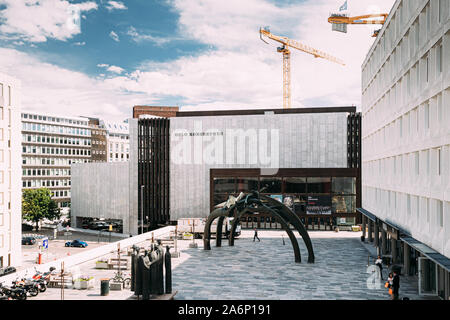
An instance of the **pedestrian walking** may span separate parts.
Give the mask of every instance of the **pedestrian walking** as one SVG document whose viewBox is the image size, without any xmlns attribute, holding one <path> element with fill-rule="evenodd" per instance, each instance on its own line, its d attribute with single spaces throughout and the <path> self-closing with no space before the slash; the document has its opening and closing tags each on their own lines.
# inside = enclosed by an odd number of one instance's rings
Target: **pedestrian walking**
<svg viewBox="0 0 450 320">
<path fill-rule="evenodd" d="M 256 240 L 257 238 L 260 243 L 260 240 L 258 236 L 257 230 L 255 227 L 254 231 L 254 235 L 253 242 L 255 242 L 255 238 Z"/>
<path fill-rule="evenodd" d="M 393 275 L 393 285 L 392 283 L 393 291 L 393 300 L 398 300 L 399 296 L 400 280 L 400 278 L 396 270 L 395 272 L 394 270 Z"/>
<path fill-rule="evenodd" d="M 378 255 L 377 259 L 375 261 L 375 265 L 377 265 L 379 267 L 381 280 L 383 280 L 383 276 L 382 269 L 383 271 L 382 262 L 383 264 L 381 257 Z"/>
</svg>

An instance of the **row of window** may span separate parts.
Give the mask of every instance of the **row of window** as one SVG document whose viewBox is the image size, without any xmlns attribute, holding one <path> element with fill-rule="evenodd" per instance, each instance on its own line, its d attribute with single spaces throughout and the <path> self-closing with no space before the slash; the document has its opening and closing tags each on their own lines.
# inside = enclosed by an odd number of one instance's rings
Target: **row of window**
<svg viewBox="0 0 450 320">
<path fill-rule="evenodd" d="M 94 140 L 92 142 L 93 145 L 106 145 L 106 141 Z"/>
<path fill-rule="evenodd" d="M 119 157 L 119 153 L 115 153 L 115 158 L 113 153 L 110 153 L 110 161 L 119 161 L 119 158 L 120 160 L 120 161 L 124 161 L 125 159 L 129 159 L 129 154 L 123 154 L 125 153 L 120 154 L 120 158 Z"/>
<path fill-rule="evenodd" d="M 91 133 L 90 129 L 71 127 L 51 125 L 35 123 L 22 122 L 22 130 L 25 131 L 32 131 L 52 133 L 61 134 L 72 135 L 91 136 Z"/>
<path fill-rule="evenodd" d="M 22 153 L 25 154 L 41 154 L 64 155 L 85 156 L 90 156 L 91 152 L 89 149 L 83 149 L 61 148 L 48 147 L 32 146 L 23 146 L 22 149 Z"/>
<path fill-rule="evenodd" d="M 356 194 L 356 178 L 352 177 L 283 177 L 235 177 L 226 177 L 222 178 L 214 178 L 214 193 L 230 193 L 249 192 L 257 189 L 259 192 L 272 194 L 277 193 L 322 194 L 327 194 L 331 193 L 338 194 L 347 194 L 352 195 Z"/>
<path fill-rule="evenodd" d="M 71 119 L 57 117 L 40 115 L 32 114 L 22 113 L 21 117 L 24 119 L 36 120 L 54 122 L 64 124 L 70 124 L 87 126 L 88 122 L 86 121 Z"/>
<path fill-rule="evenodd" d="M 389 211 L 391 216 L 396 215 L 402 211 L 405 213 L 408 220 L 413 218 L 420 223 L 420 228 L 423 229 L 425 221 L 428 225 L 431 221 L 431 215 L 435 214 L 434 220 L 436 225 L 440 227 L 444 227 L 444 202 L 440 200 L 417 196 L 404 193 L 368 187 L 364 187 L 365 192 L 364 197 L 366 201 L 374 205 L 375 208 L 387 210 Z M 383 204 L 381 208 L 379 204 Z M 422 218 L 421 215 L 425 215 Z"/>
<path fill-rule="evenodd" d="M 119 152 L 119 143 L 112 143 L 112 141 L 109 145 L 110 150 L 108 151 L 113 152 L 115 152 L 113 151 Z M 128 154 L 129 150 L 129 144 L 120 143 L 120 152 L 124 152 L 125 149 Z M 115 145 L 115 150 L 113 147 Z"/>
<path fill-rule="evenodd" d="M 67 145 L 90 146 L 91 144 L 91 139 L 80 138 L 60 137 L 49 136 L 45 136 L 30 134 L 23 134 L 22 137 L 23 138 L 22 142 L 39 143 L 56 144 Z"/>
<path fill-rule="evenodd" d="M 31 180 L 22 180 L 23 188 L 31 188 L 50 187 L 67 187 L 71 186 L 71 180 L 69 179 L 55 180 L 48 180 L 35 179 Z"/>
<path fill-rule="evenodd" d="M 89 159 L 79 159 L 59 158 L 61 157 L 53 158 L 31 157 L 22 157 L 22 164 L 25 165 L 37 165 L 50 166 L 48 165 L 57 166 L 69 166 L 73 163 L 87 163 Z"/>
<path fill-rule="evenodd" d="M 70 176 L 71 172 L 70 169 L 23 169 L 23 176 Z"/>
<path fill-rule="evenodd" d="M 432 83 L 432 80 L 440 79 L 443 71 L 443 53 L 442 44 L 441 42 L 434 47 L 412 67 L 394 84 L 386 81 L 381 76 L 376 84 L 370 87 L 370 90 L 363 93 L 363 106 L 367 106 L 367 110 L 364 110 L 364 117 L 369 126 L 365 131 L 370 131 L 381 120 L 395 113 L 405 105 L 418 98 L 426 87 Z"/>
<path fill-rule="evenodd" d="M 415 143 L 418 137 L 421 139 L 428 137 L 424 133 L 429 132 L 431 128 L 436 129 L 446 125 L 446 118 L 449 113 L 444 113 L 444 104 L 443 93 L 440 93 L 412 110 L 400 116 L 371 134 L 363 138 L 363 144 L 367 147 L 363 149 L 364 156 L 370 155 L 374 152 L 378 153 L 383 152 L 401 145 L 405 145 L 405 140 L 412 139 Z M 370 126 L 370 118 L 365 117 L 364 120 Z M 449 95 L 446 95 L 446 99 L 450 98 L 450 88 L 446 91 Z"/>
<path fill-rule="evenodd" d="M 365 162 L 363 168 L 363 173 L 366 178 L 370 180 L 372 178 L 377 179 L 382 179 L 387 176 L 407 175 L 408 177 L 423 175 L 428 177 L 432 175 L 442 176 L 443 172 L 443 151 L 441 147 L 439 148 L 427 149 L 415 152 L 377 160 Z"/>
<path fill-rule="evenodd" d="M 446 21 L 446 18 L 449 14 L 450 7 L 447 0 L 428 1 L 428 3 L 419 15 L 411 25 L 409 29 L 406 30 L 407 25 L 419 6 L 423 5 L 423 0 L 404 0 L 400 4 L 390 21 L 386 24 L 386 28 L 372 53 L 371 57 L 368 62 L 363 68 L 363 89 L 373 79 L 375 74 L 379 73 L 380 67 L 386 62 L 385 58 L 389 58 L 393 63 L 389 66 L 393 73 L 398 72 L 404 65 L 425 43 L 429 38 L 431 33 Z"/>
<path fill-rule="evenodd" d="M 0 83 L 0 97 L 5 97 L 4 102 L 7 102 L 7 105 L 10 106 L 12 105 L 12 90 L 11 86 L 8 85 L 7 87 L 7 91 L 6 89 L 5 91 L 6 87 L 7 86 L 2 83 Z M 6 93 L 6 97 L 5 95 Z"/>
<path fill-rule="evenodd" d="M 93 156 L 95 154 L 106 155 L 106 151 L 101 151 L 103 150 L 97 151 L 98 150 L 93 150 L 92 152 Z"/>
</svg>

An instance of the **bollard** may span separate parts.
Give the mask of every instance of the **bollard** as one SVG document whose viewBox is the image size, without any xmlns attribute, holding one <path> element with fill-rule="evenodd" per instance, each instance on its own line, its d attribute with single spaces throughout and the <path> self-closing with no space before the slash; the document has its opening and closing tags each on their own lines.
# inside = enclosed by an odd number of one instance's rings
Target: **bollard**
<svg viewBox="0 0 450 320">
<path fill-rule="evenodd" d="M 171 256 L 170 251 L 169 253 L 170 247 L 168 246 L 166 247 L 165 260 L 165 293 L 168 294 L 172 293 L 172 282 L 171 263 Z"/>
</svg>

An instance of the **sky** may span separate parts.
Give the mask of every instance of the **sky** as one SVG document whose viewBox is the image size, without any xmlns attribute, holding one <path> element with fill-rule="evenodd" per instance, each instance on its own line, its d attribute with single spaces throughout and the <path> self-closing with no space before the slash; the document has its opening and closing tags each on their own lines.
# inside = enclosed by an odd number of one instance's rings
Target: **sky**
<svg viewBox="0 0 450 320">
<path fill-rule="evenodd" d="M 282 108 L 282 55 L 277 52 L 278 43 L 268 40 L 269 44 L 261 42 L 258 28 L 268 26 L 273 34 L 287 37 L 326 52 L 344 61 L 344 66 L 293 49 L 291 55 L 292 107 L 326 107 L 355 105 L 359 108 L 361 101 L 361 66 L 374 40 L 371 35 L 376 26 L 349 26 L 346 34 L 332 31 L 327 19 L 330 13 L 338 13 L 345 0 L 125 0 L 121 1 L 99 0 L 0 0 L 0 71 L 21 80 L 22 110 L 47 113 L 97 117 L 112 121 L 121 121 L 131 117 L 133 105 L 179 106 L 184 110 L 198 110 Z M 348 0 L 348 14 L 353 16 L 371 13 L 388 13 L 396 0 Z"/>
</svg>

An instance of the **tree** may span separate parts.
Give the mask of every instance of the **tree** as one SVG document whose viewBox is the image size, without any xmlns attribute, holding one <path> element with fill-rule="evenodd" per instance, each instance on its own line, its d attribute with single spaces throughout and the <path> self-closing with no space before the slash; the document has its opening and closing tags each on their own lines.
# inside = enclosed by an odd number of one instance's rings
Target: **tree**
<svg viewBox="0 0 450 320">
<path fill-rule="evenodd" d="M 41 188 L 37 189 L 28 189 L 23 191 L 22 208 L 22 216 L 24 220 L 35 222 L 36 226 L 36 230 L 38 230 L 39 222 L 44 219 L 48 219 L 51 220 L 60 218 L 61 214 L 56 202 L 51 198 L 51 191 L 46 188 Z"/>
</svg>

